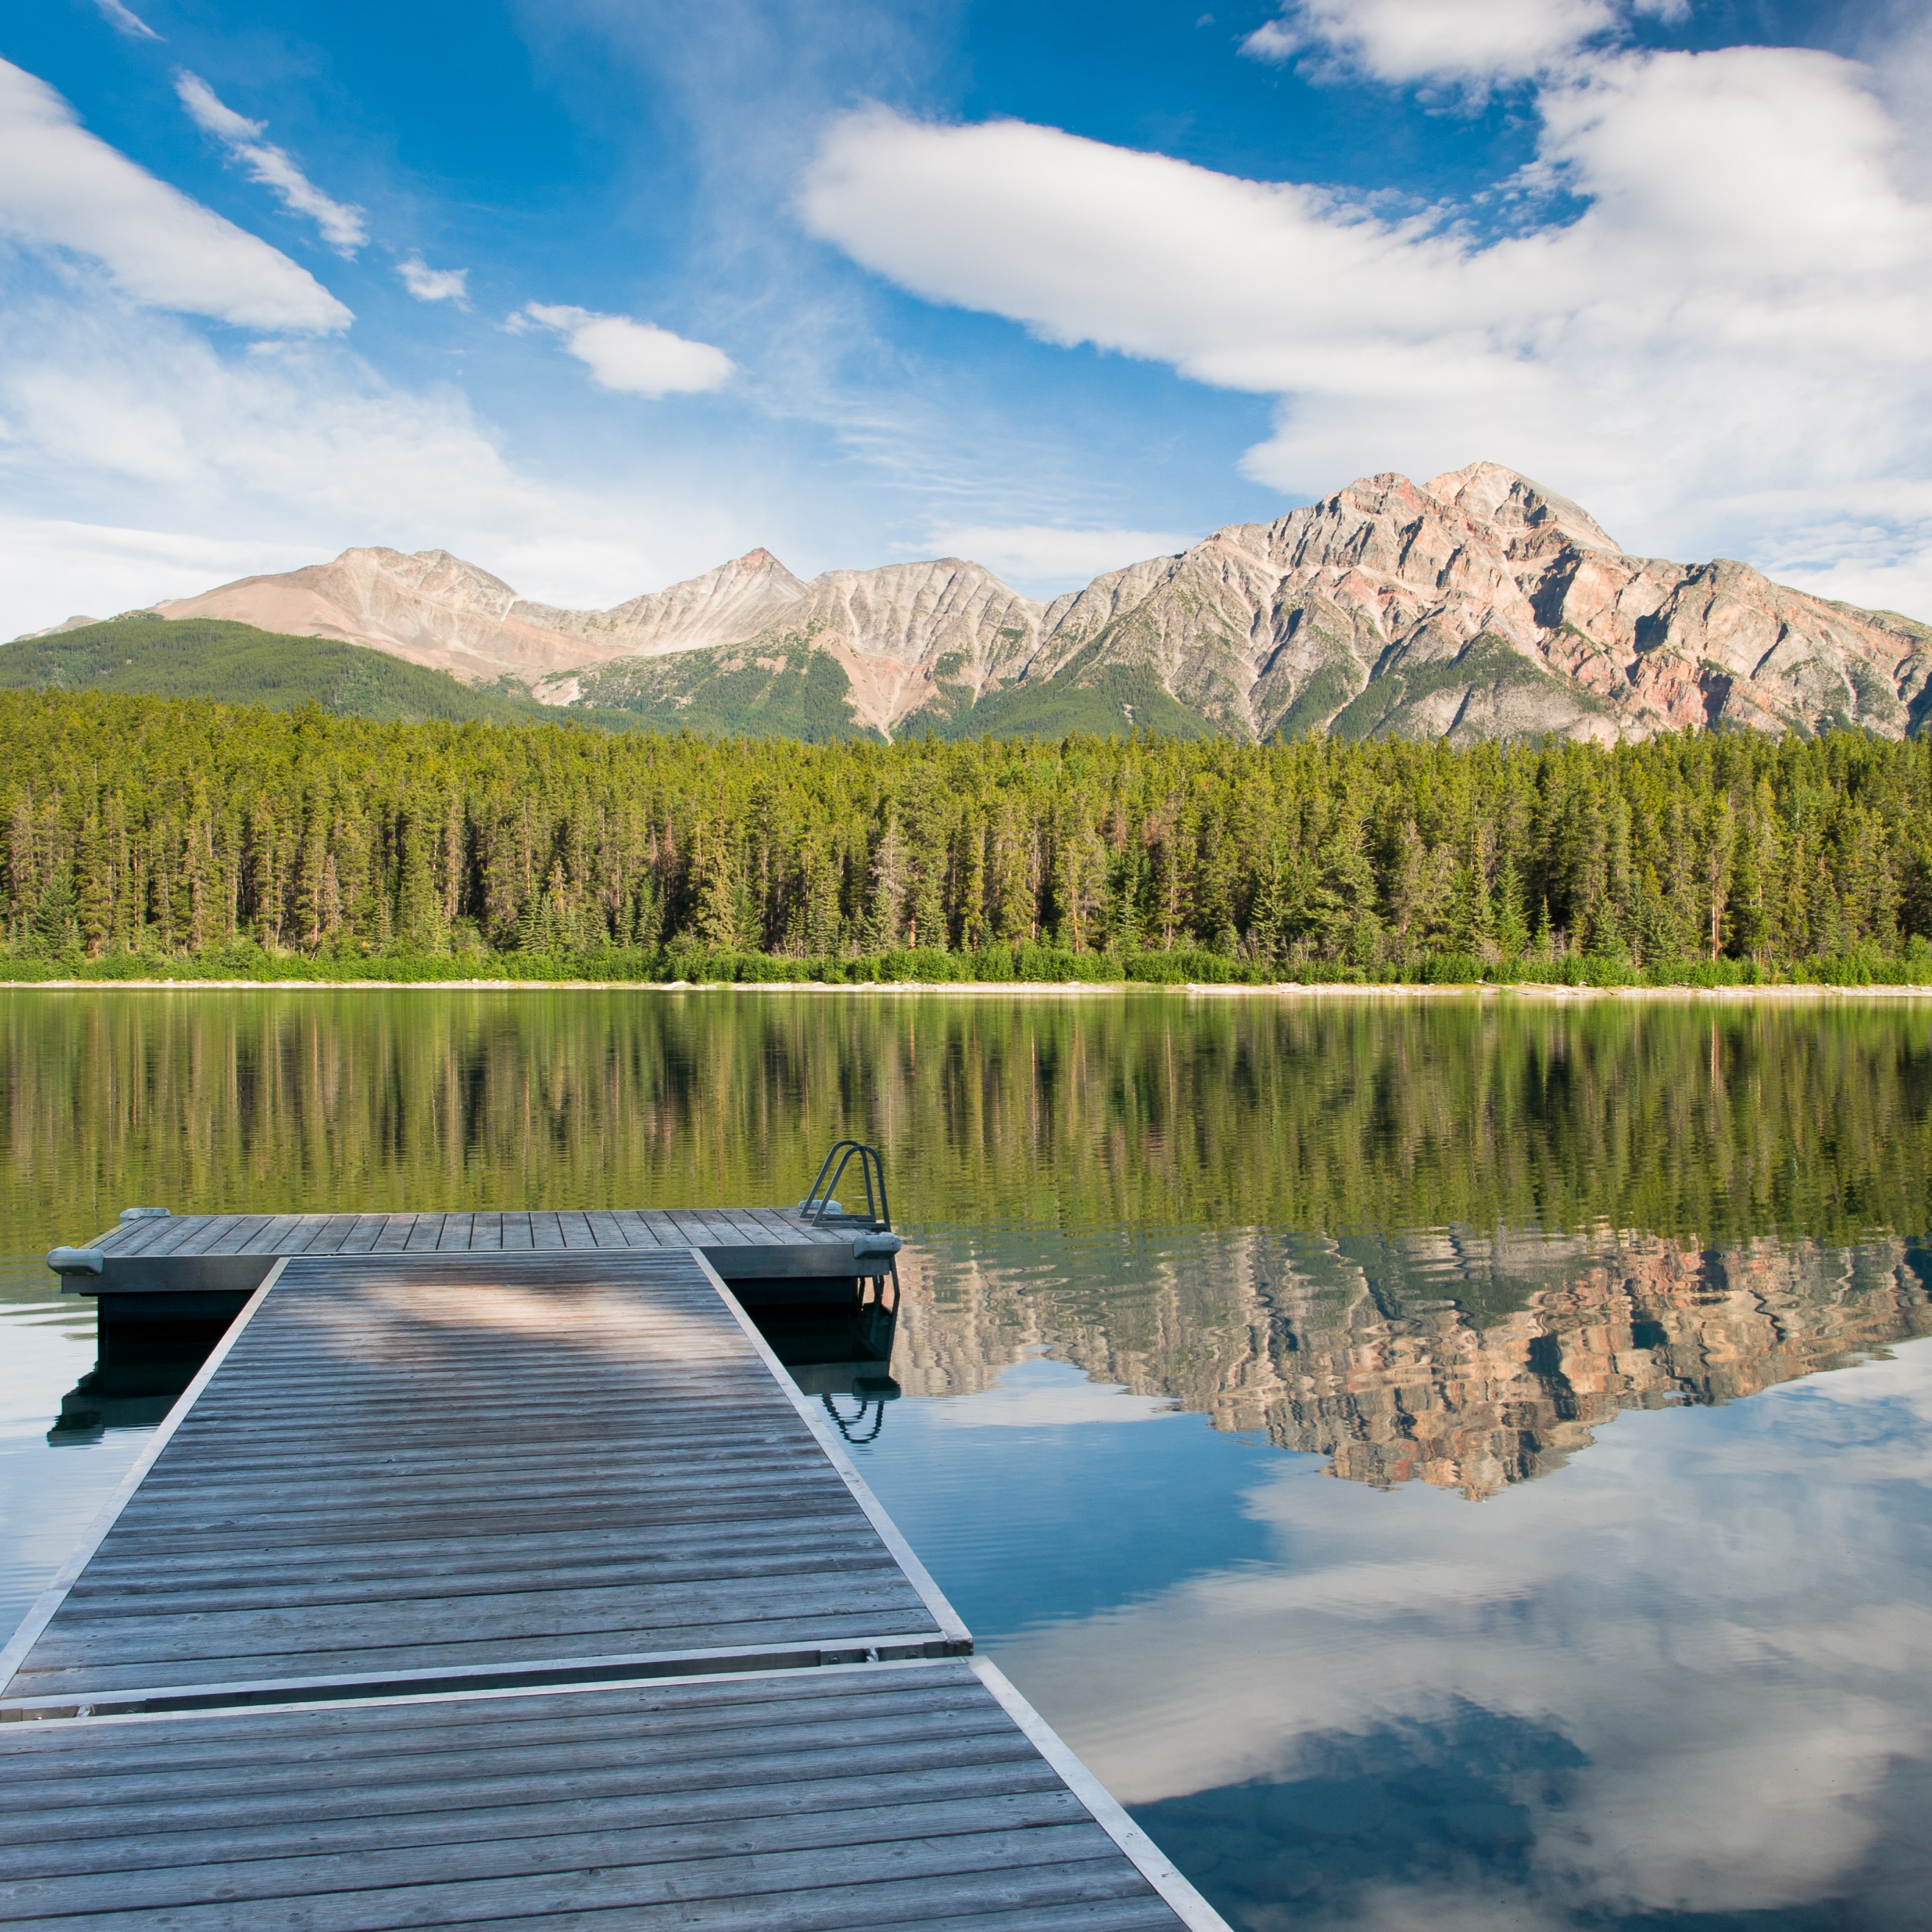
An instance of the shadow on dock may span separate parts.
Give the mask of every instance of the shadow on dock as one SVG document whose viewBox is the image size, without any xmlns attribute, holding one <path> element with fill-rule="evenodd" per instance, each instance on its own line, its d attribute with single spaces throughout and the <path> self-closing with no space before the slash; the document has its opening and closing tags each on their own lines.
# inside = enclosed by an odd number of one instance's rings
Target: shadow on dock
<svg viewBox="0 0 1932 1932">
<path fill-rule="evenodd" d="M 836 1299 L 761 1304 L 755 1293 L 746 1296 L 748 1312 L 803 1394 L 818 1398 L 842 1436 L 856 1442 L 875 1439 L 883 1424 L 885 1406 L 902 1394 L 890 1372 L 897 1327 L 897 1300 L 862 1282 L 834 1284 Z M 154 1428 L 163 1420 L 227 1331 L 234 1316 L 135 1316 L 105 1299 L 98 1304 L 97 1363 L 65 1395 L 46 1439 L 55 1447 L 98 1441 L 108 1430 Z"/>
</svg>

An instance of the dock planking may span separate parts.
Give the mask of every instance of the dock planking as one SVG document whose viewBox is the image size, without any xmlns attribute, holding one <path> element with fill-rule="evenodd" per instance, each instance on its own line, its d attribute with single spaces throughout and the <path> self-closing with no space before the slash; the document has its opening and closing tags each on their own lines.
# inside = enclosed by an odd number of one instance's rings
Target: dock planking
<svg viewBox="0 0 1932 1932">
<path fill-rule="evenodd" d="M 702 1929 L 702 1932 L 886 1932 L 937 1923 L 956 1932 L 1170 1932 L 1225 1928 L 1152 1845 L 1078 1769 L 990 1665 L 966 1659 L 551 1690 L 421 1696 L 358 1702 L 10 1726 L 0 1730 L 0 1916 L 49 1932 L 380 1932 L 407 1925 Z"/>
<path fill-rule="evenodd" d="M 112 1259 L 187 1259 L 210 1255 L 316 1256 L 393 1250 L 446 1252 L 502 1245 L 494 1233 L 479 1238 L 479 1223 L 497 1231 L 513 1223 L 529 1238 L 518 1244 L 544 1251 L 617 1248 L 656 1251 L 716 1246 L 806 1246 L 850 1252 L 853 1228 L 844 1221 L 814 1227 L 791 1210 L 743 1208 L 707 1210 L 619 1210 L 475 1213 L 176 1216 L 117 1225 L 88 1244 Z"/>
<path fill-rule="evenodd" d="M 717 1272 L 754 1303 L 824 1303 L 856 1297 L 860 1282 L 890 1273 L 889 1253 L 860 1251 L 862 1237 L 885 1232 L 862 1216 L 842 1215 L 815 1222 L 790 1209 L 736 1208 L 699 1211 L 640 1209 L 174 1216 L 122 1222 L 84 1245 L 99 1255 L 101 1270 L 64 1274 L 64 1292 L 96 1297 L 114 1316 L 142 1318 L 148 1311 L 190 1312 L 184 1296 L 204 1296 L 203 1314 L 228 1313 L 260 1283 L 278 1259 L 350 1255 L 594 1252 L 682 1253 L 697 1247 Z"/>
<path fill-rule="evenodd" d="M 426 1246 L 421 1216 L 385 1217 L 358 1251 L 364 1217 L 316 1217 L 309 1251 L 278 1258 L 88 1538 L 0 1658 L 0 1918 L 27 1926 L 154 1932 L 372 1932 L 421 1925 L 826 1932 L 836 1928 L 1227 1932 L 1224 1924 L 972 1644 L 969 1636 L 701 1252 L 668 1244 L 513 1249 L 514 1216 L 476 1216 Z M 557 1238 L 610 1232 L 555 1216 Z M 240 1237 L 288 1240 L 286 1226 Z"/>
<path fill-rule="evenodd" d="M 704 1658 L 942 1654 L 969 1640 L 835 1444 L 698 1255 L 662 1250 L 482 1255 L 400 1252 L 287 1258 L 241 1315 L 85 1563 L 2 1654 L 4 1697 L 79 1702 L 257 1694 L 262 1685 L 501 1678 L 560 1667 L 596 1675 L 698 1667 Z"/>
</svg>

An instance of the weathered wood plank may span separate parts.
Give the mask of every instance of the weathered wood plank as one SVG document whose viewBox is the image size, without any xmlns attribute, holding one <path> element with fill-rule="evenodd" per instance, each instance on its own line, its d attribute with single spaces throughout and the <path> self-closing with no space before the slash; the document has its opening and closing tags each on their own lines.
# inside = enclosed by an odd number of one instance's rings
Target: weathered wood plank
<svg viewBox="0 0 1932 1932">
<path fill-rule="evenodd" d="M 518 1587 L 491 1574 L 470 1573 L 461 1592 L 437 1587 L 434 1620 L 424 1618 L 420 1592 L 363 1598 L 323 1588 L 287 1592 L 280 1606 L 217 1609 L 201 1600 L 182 1615 L 167 1594 L 134 1600 L 69 1596 L 69 1610 L 43 1642 L 48 1660 L 190 1658 L 215 1652 L 236 1657 L 284 1647 L 295 1610 L 326 1606 L 329 1629 L 313 1640 L 332 1648 L 383 1648 L 426 1639 L 464 1643 L 533 1630 L 578 1637 L 675 1625 L 688 1628 L 776 1616 L 829 1617 L 850 1606 L 869 1627 L 916 1606 L 918 1598 L 888 1561 L 826 1575 L 786 1568 L 764 1586 L 758 1577 L 687 1580 L 659 1574 L 642 1582 L 610 1585 L 602 1580 Z M 640 1611 L 638 1600 L 648 1588 L 648 1611 Z"/>
<path fill-rule="evenodd" d="M 272 1491 L 278 1505 L 301 1506 L 332 1520 L 373 1509 L 398 1519 L 455 1509 L 474 1501 L 502 1505 L 497 1514 L 512 1514 L 526 1498 L 565 1500 L 565 1481 L 554 1464 L 537 1460 L 494 1485 L 485 1474 L 463 1484 L 440 1482 L 434 1469 L 413 1492 L 380 1482 L 362 1485 L 356 1494 L 344 1493 L 346 1486 L 309 1484 L 296 1479 L 233 1483 L 219 1491 L 200 1492 L 192 1482 L 157 1486 L 140 1514 L 179 1532 L 200 1520 L 213 1526 Z M 836 1498 L 842 1493 L 836 1478 L 811 1461 L 802 1446 L 778 1438 L 765 1451 L 748 1456 L 715 1450 L 706 1464 L 680 1471 L 638 1462 L 637 1474 L 620 1484 L 626 1501 L 653 1509 L 693 1495 L 699 1487 L 720 1496 L 743 1491 L 754 1496 L 761 1482 L 784 1490 L 791 1501 L 820 1492 Z M 469 1464 L 489 1454 L 488 1436 L 476 1438 Z M 656 1439 L 668 1448 L 676 1448 L 684 1438 L 668 1431 Z"/>
<path fill-rule="evenodd" d="M 694 1727 L 674 1706 L 644 1718 L 604 1703 L 623 1690 L 607 1687 L 585 1704 L 554 1708 L 548 1721 L 533 1726 L 498 1708 L 500 1693 L 479 1716 L 473 1696 L 457 1700 L 468 1716 L 459 1726 L 436 1729 L 356 1724 L 326 1733 L 302 1726 L 244 1727 L 211 1756 L 206 1732 L 174 1744 L 172 1722 L 115 1757 L 28 1753 L 38 1767 L 30 1784 L 3 1770 L 11 1802 L 0 1822 L 0 1840 L 14 1870 L 46 1839 L 86 1828 L 90 1811 L 116 1832 L 183 1830 L 223 1823 L 242 1780 L 262 1804 L 260 1822 L 280 1815 L 353 1826 L 378 1814 L 416 1814 L 480 1804 L 569 1804 L 623 1793 L 642 1799 L 694 1801 L 728 1816 L 738 1808 L 734 1793 L 766 1784 L 774 1790 L 836 1778 L 888 1778 L 903 1796 L 948 1790 L 952 1771 L 970 1771 L 985 1790 L 1041 1790 L 1057 1781 L 1040 1756 L 987 1698 L 970 1706 L 870 1695 L 855 1699 L 864 1714 L 820 1701 L 799 1712 L 776 1703 L 756 1707 L 762 1723 Z M 350 1714 L 416 1709 L 422 1700 L 412 1696 L 364 1703 Z M 522 1790 L 528 1778 L 563 1774 L 549 1790 Z M 872 1667 L 887 1678 L 898 1666 Z"/>
<path fill-rule="evenodd" d="M 293 1214 L 272 1217 L 247 1243 L 243 1252 L 274 1254 L 287 1251 L 289 1243 L 299 1234 L 304 1216 Z"/>
<path fill-rule="evenodd" d="M 780 1552 L 769 1549 L 736 1558 L 713 1552 L 678 1561 L 649 1557 L 599 1564 L 574 1591 L 559 1588 L 555 1562 L 493 1563 L 487 1575 L 459 1571 L 452 1575 L 419 1564 L 355 1576 L 333 1573 L 326 1582 L 304 1582 L 302 1571 L 292 1567 L 188 1582 L 176 1577 L 170 1588 L 159 1578 L 140 1591 L 98 1585 L 70 1592 L 65 1628 L 100 1636 L 132 1618 L 268 1614 L 325 1604 L 356 1607 L 415 1603 L 425 1581 L 434 1580 L 446 1604 L 476 1597 L 498 1606 L 520 1604 L 540 1594 L 584 1603 L 594 1594 L 652 1587 L 660 1613 L 674 1594 L 692 1592 L 694 1603 L 712 1598 L 734 1604 L 765 1598 L 787 1606 L 801 1606 L 814 1598 L 836 1598 L 847 1582 L 872 1576 L 877 1586 L 892 1584 L 898 1573 L 884 1552 L 850 1550 L 844 1555 L 836 1588 L 826 1584 L 825 1558 L 808 1549 Z"/>
<path fill-rule="evenodd" d="M 1220 1922 L 1123 1836 L 1112 1808 L 1062 1775 L 976 1666 L 958 1662 L 636 1686 L 184 1714 L 129 1725 L 86 1719 L 0 1731 L 0 1914 L 46 1925 L 232 1932 L 259 1926 L 361 1932 L 404 1925 L 702 1925 L 713 1930 L 944 1924 L 1214 1932 Z"/>
<path fill-rule="evenodd" d="M 657 1536 L 717 1520 L 724 1503 L 732 1520 L 745 1523 L 748 1534 L 760 1533 L 766 1522 L 790 1518 L 830 1528 L 848 1520 L 842 1500 L 830 1490 L 803 1491 L 788 1486 L 776 1496 L 712 1488 L 697 1497 L 668 1496 L 628 1507 L 592 1499 L 569 1510 L 538 1499 L 517 1510 L 464 1514 L 464 1538 L 481 1538 L 513 1552 L 532 1539 L 578 1538 L 604 1529 L 630 1536 Z M 261 1550 L 266 1552 L 374 1545 L 412 1547 L 432 1540 L 451 1527 L 434 1508 L 418 1506 L 391 1510 L 378 1517 L 356 1512 L 317 1525 L 312 1536 L 296 1524 L 272 1533 L 262 1526 L 258 1513 L 244 1514 L 211 1526 L 178 1523 L 159 1526 L 152 1534 L 117 1537 L 114 1550 L 134 1564 L 160 1561 L 173 1554 L 197 1555 Z"/>
<path fill-rule="evenodd" d="M 386 1216 L 382 1229 L 376 1237 L 371 1252 L 376 1253 L 398 1253 L 406 1251 L 410 1237 L 420 1216 L 415 1214 L 396 1214 Z"/>
<path fill-rule="evenodd" d="M 430 1213 L 416 1216 L 403 1244 L 403 1251 L 410 1253 L 435 1252 L 439 1247 L 442 1229 L 447 1218 L 444 1214 Z"/>
<path fill-rule="evenodd" d="M 245 1781 L 265 1825 L 284 1817 L 353 1826 L 380 1814 L 415 1815 L 478 1804 L 569 1804 L 625 1794 L 640 1799 L 698 1799 L 730 1816 L 736 1791 L 817 1784 L 832 1778 L 889 1778 L 909 1796 L 915 1777 L 943 1791 L 956 1772 L 970 1772 L 982 1790 L 1042 1790 L 1054 1781 L 1050 1768 L 988 1701 L 973 1708 L 874 1709 L 865 1717 L 826 1708 L 794 1718 L 778 1706 L 760 1707 L 766 1724 L 694 1730 L 668 1712 L 646 1721 L 605 1714 L 596 1702 L 535 1728 L 510 1720 L 470 1722 L 453 1732 L 398 1732 L 361 1726 L 307 1743 L 292 1732 L 246 1732 L 254 1749 L 230 1744 L 217 1756 L 190 1740 L 172 1749 L 170 1730 L 122 1758 L 40 1766 L 29 1786 L 1 1770 L 13 1801 L 0 1822 L 0 1854 L 16 1870 L 48 1839 L 95 1831 L 185 1831 L 232 1822 L 237 1784 Z M 416 1698 L 365 1702 L 370 1711 L 415 1707 Z M 524 1790 L 527 1779 L 562 1773 L 549 1791 Z"/>
<path fill-rule="evenodd" d="M 584 1217 L 594 1243 L 601 1249 L 628 1249 L 629 1244 L 617 1215 L 610 1210 L 586 1210 Z"/>
<path fill-rule="evenodd" d="M 166 1235 L 176 1223 L 171 1219 L 157 1219 L 116 1225 L 104 1245 L 106 1251 L 122 1257 L 145 1254 Z"/>
<path fill-rule="evenodd" d="M 212 1226 L 204 1238 L 198 1236 L 192 1252 L 208 1254 L 230 1254 L 245 1252 L 252 1238 L 269 1225 L 272 1217 L 259 1215 L 231 1217 Z"/>
<path fill-rule="evenodd" d="M 854 1523 L 829 1490 L 825 1514 L 800 1512 L 801 1493 L 790 1490 L 765 1510 L 712 1510 L 654 1523 L 647 1538 L 632 1522 L 546 1531 L 540 1523 L 513 1535 L 494 1527 L 478 1534 L 441 1525 L 415 1537 L 384 1536 L 374 1550 L 368 1538 L 330 1538 L 324 1526 L 313 1538 L 260 1545 L 254 1562 L 238 1542 L 212 1548 L 161 1538 L 144 1547 L 131 1540 L 95 1556 L 89 1574 L 130 1590 L 176 1586 L 170 1580 L 227 1576 L 244 1568 L 266 1576 L 302 1574 L 304 1556 L 312 1552 L 332 1575 L 384 1574 L 420 1566 L 428 1573 L 456 1569 L 500 1546 L 509 1564 L 539 1564 L 560 1560 L 574 1551 L 583 1564 L 645 1560 L 695 1561 L 700 1554 L 769 1551 L 778 1558 L 823 1550 L 828 1563 L 873 1546 L 866 1528 Z"/>
<path fill-rule="evenodd" d="M 143 1252 L 151 1258 L 177 1253 L 201 1230 L 207 1227 L 213 1217 L 188 1215 L 174 1216 L 160 1225 L 160 1232 Z"/>
<path fill-rule="evenodd" d="M 658 1249 L 664 1246 L 656 1224 L 646 1212 L 637 1210 L 620 1210 L 618 1217 L 623 1227 L 630 1246 L 634 1250 Z"/>
<path fill-rule="evenodd" d="M 1035 1851 L 1048 1833 L 1060 1840 L 1063 1858 L 1105 1855 L 1106 1840 L 1070 1793 L 1063 1790 L 888 1804 L 861 1809 L 625 1826 L 394 1849 L 365 1844 L 346 1851 L 226 1862 L 220 1866 L 221 1900 L 281 1900 L 384 1888 L 467 1886 L 512 1880 L 537 1888 L 616 1864 L 641 1871 L 656 1865 L 838 1852 L 863 1865 L 908 1830 L 934 1846 L 949 1838 L 1028 1834 L 1027 1849 Z M 14 1884 L 34 1903 L 69 1897 L 152 1911 L 200 1904 L 208 1892 L 208 1868 L 179 1866 L 52 1874 Z"/>
<path fill-rule="evenodd" d="M 854 1475 L 690 1253 L 579 1248 L 478 1258 L 391 1252 L 398 1240 L 442 1239 L 442 1216 L 391 1217 L 372 1256 L 294 1259 L 105 1537 L 96 1574 L 82 1575 L 8 1688 L 14 1697 L 426 1670 L 680 1651 L 764 1654 L 787 1644 L 892 1637 L 950 1642 L 929 1587 L 884 1540 Z M 571 1546 L 574 1528 L 609 1534 L 629 1526 L 648 1540 L 599 1564 Z M 680 1541 L 708 1520 L 739 1526 L 742 1546 Z M 536 1217 L 539 1233 L 589 1239 L 588 1218 Z M 799 1540 L 803 1528 L 831 1539 L 815 1562 Z M 338 1574 L 344 1550 L 361 1550 L 355 1577 Z"/>
<path fill-rule="evenodd" d="M 386 1932 L 390 1928 L 498 1918 L 509 1905 L 535 1912 L 682 1906 L 697 1900 L 761 1898 L 836 1888 L 851 1927 L 866 1922 L 853 1889 L 862 1886 L 889 1892 L 908 1878 L 975 1879 L 1001 1904 L 1010 1899 L 1018 1874 L 1035 1868 L 1102 1857 L 1108 1847 L 1097 1827 L 1088 1822 L 955 1833 L 869 1845 L 839 1844 L 836 1859 L 817 1843 L 735 1856 L 700 1850 L 697 1858 L 628 1864 L 601 1847 L 577 1868 L 545 1870 L 536 1854 L 543 1840 L 530 1841 L 524 1870 L 470 1877 L 452 1874 L 431 1884 L 352 1887 L 352 1871 L 308 1881 L 279 1898 L 221 1896 L 234 1882 L 234 1868 L 214 1868 L 219 1890 L 203 1880 L 200 1898 L 156 1902 L 142 1884 L 93 1878 L 86 1882 L 34 1882 L 0 1894 L 14 1908 L 32 1904 L 39 1924 L 56 1928 L 80 1922 L 103 1928 L 194 1928 L 194 1932 L 254 1932 L 256 1928 L 299 1924 L 317 1932 Z"/>
<path fill-rule="evenodd" d="M 352 1216 L 317 1214 L 302 1215 L 294 1238 L 286 1245 L 284 1251 L 291 1253 L 330 1252 L 340 1234 L 352 1222 Z"/>
<path fill-rule="evenodd" d="M 724 1229 L 733 1242 L 758 1247 L 770 1247 L 781 1245 L 778 1238 L 747 1210 L 712 1210 L 706 1218 Z"/>
<path fill-rule="evenodd" d="M 351 1227 L 338 1238 L 333 1252 L 340 1256 L 360 1256 L 372 1252 L 387 1216 L 364 1213 L 355 1215 Z"/>
<path fill-rule="evenodd" d="M 938 1756 L 915 1740 L 880 1743 L 861 1733 L 846 1744 L 828 1730 L 823 1745 L 800 1739 L 789 1751 L 714 1762 L 698 1744 L 682 1756 L 641 1766 L 629 1735 L 614 1740 L 587 1763 L 573 1761 L 571 1736 L 547 1747 L 518 1747 L 512 1774 L 426 1789 L 410 1781 L 406 1760 L 387 1762 L 388 1781 L 374 1785 L 346 1779 L 346 1760 L 289 1766 L 285 1752 L 218 1768 L 248 1777 L 252 1799 L 284 1798 L 250 1808 L 250 1823 L 236 1824 L 232 1790 L 208 1790 L 198 1805 L 180 1804 L 181 1772 L 138 1780 L 140 1792 L 105 1783 L 98 1809 L 76 1784 L 68 1805 L 14 1817 L 20 1840 L 0 1842 L 0 1880 L 77 1875 L 196 1862 L 490 1841 L 508 1837 L 780 1817 L 802 1811 L 906 1803 L 910 1778 L 940 1773 L 946 1797 L 965 1801 L 1053 1791 L 1059 1781 L 1023 1743 L 1000 1738 L 976 1760 Z M 526 1782 L 559 1771 L 572 1774 L 560 1797 L 525 1797 Z M 500 1743 L 485 1732 L 461 1762 L 472 1766 L 496 1754 Z M 862 1768 L 825 1757 L 826 1750 L 867 1752 Z"/>
<path fill-rule="evenodd" d="M 164 1749 L 170 1760 L 190 1744 L 255 1755 L 284 1738 L 300 1739 L 305 1754 L 334 1738 L 352 1756 L 370 1750 L 371 1738 L 400 1738 L 411 1748 L 442 1734 L 460 1738 L 480 1724 L 499 1738 L 548 1735 L 555 1724 L 583 1725 L 587 1712 L 622 1728 L 638 1713 L 648 1714 L 654 1739 L 685 1728 L 702 1732 L 837 1720 L 864 1723 L 881 1714 L 913 1713 L 903 1721 L 916 1724 L 932 1710 L 984 1711 L 985 1703 L 949 1664 L 870 1673 L 754 1673 L 706 1679 L 699 1700 L 689 1682 L 602 1687 L 589 1706 L 581 1690 L 524 1690 L 512 1696 L 464 1696 L 388 1701 L 364 1705 L 298 1705 L 258 1711 L 256 1724 L 238 1729 L 226 1711 L 171 1714 L 164 1730 L 66 1725 L 34 1736 L 0 1725 L 0 1761 L 25 1750 L 41 1767 L 74 1760 L 126 1764 L 131 1754 Z"/>
</svg>

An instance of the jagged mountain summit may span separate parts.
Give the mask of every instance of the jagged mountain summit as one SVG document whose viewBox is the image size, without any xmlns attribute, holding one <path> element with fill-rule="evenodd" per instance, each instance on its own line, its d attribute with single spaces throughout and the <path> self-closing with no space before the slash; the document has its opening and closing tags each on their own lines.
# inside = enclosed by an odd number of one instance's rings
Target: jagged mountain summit
<svg viewBox="0 0 1932 1932">
<path fill-rule="evenodd" d="M 1513 740 L 1552 734 L 1606 741 L 1673 729 L 1814 730 L 1847 723 L 1900 736 L 1928 704 L 1932 628 L 1804 595 L 1730 559 L 1690 566 L 1628 554 L 1582 508 L 1502 465 L 1481 462 L 1418 484 L 1394 473 L 1370 476 L 1269 524 L 1228 526 L 1182 553 L 1126 566 L 1048 604 L 1023 597 L 977 563 L 950 558 L 800 579 L 762 548 L 699 577 L 601 612 L 536 604 L 448 553 L 352 550 L 328 564 L 242 581 L 155 607 L 166 617 L 216 616 L 368 645 L 476 680 L 514 676 L 548 704 L 625 709 L 657 722 L 826 736 L 1156 728 L 1266 740 L 1326 730 L 1340 735 Z"/>
</svg>

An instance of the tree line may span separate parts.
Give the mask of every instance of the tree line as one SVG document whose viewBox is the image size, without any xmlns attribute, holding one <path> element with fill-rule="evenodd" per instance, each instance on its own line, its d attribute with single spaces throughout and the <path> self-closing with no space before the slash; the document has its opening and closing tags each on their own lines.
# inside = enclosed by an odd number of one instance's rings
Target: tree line
<svg viewBox="0 0 1932 1932">
<path fill-rule="evenodd" d="M 866 976 L 893 960 L 916 976 L 1302 978 L 1918 976 L 1932 962 L 1932 743 L 1840 733 L 1810 740 L 1736 734 L 1670 736 L 1616 747 L 1307 741 L 1284 746 L 1150 737 L 828 744 L 435 722 L 409 724 L 105 694 L 0 692 L 1 944 L 10 959 L 105 969 L 177 962 L 280 962 L 356 971 L 372 960 L 443 970 L 563 967 L 620 976 L 694 976 L 694 962 L 745 976 Z"/>
</svg>

